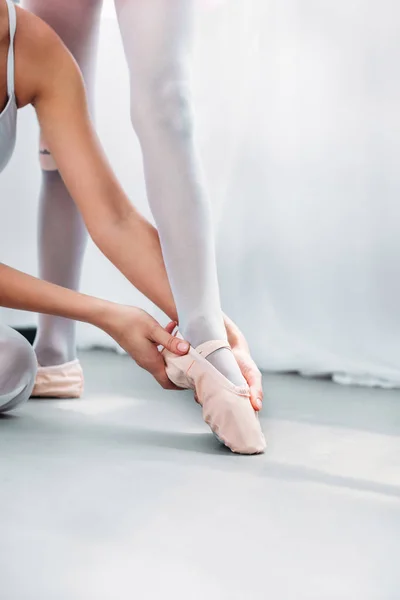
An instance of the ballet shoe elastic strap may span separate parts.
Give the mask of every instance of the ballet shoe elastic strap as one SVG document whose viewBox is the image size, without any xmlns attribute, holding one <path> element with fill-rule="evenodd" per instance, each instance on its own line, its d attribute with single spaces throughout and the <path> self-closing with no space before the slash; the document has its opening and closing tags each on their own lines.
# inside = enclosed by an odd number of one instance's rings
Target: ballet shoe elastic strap
<svg viewBox="0 0 400 600">
<path fill-rule="evenodd" d="M 206 358 L 211 354 L 219 349 L 226 348 L 230 349 L 229 341 L 223 340 L 211 340 L 199 345 L 196 349 L 197 352 L 205 358 Z"/>
</svg>

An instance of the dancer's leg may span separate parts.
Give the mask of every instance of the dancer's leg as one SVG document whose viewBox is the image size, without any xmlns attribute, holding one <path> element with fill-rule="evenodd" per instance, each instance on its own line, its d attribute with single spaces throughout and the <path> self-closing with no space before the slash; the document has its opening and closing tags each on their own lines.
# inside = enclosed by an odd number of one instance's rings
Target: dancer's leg
<svg viewBox="0 0 400 600">
<path fill-rule="evenodd" d="M 204 187 L 201 168 L 194 143 L 192 115 L 188 90 L 187 63 L 192 32 L 193 0 L 115 0 L 119 23 L 130 73 L 132 121 L 141 144 L 149 203 L 158 227 L 164 258 L 176 305 L 182 334 L 194 346 L 212 339 L 227 339 L 221 311 L 216 267 L 211 208 Z M 235 384 L 241 385 L 245 381 L 230 350 L 222 349 L 210 355 L 209 361 Z"/>
<path fill-rule="evenodd" d="M 40 151 L 42 171 L 42 184 L 40 200 L 39 247 L 40 277 L 48 281 L 76 290 L 79 285 L 82 263 L 87 240 L 87 234 L 82 218 L 64 184 L 55 164 L 47 150 L 45 140 L 41 140 Z M 102 0 L 24 0 L 24 6 L 48 23 L 58 34 L 74 56 L 83 72 L 90 106 L 93 106 L 95 67 Z M 76 359 L 76 346 L 75 339 L 76 323 L 71 320 L 40 314 L 35 349 L 39 363 L 43 366 L 59 365 Z"/>
<path fill-rule="evenodd" d="M 35 354 L 32 348 L 25 338 L 11 328 L 0 325 L 0 413 L 10 411 L 27 400 L 30 396 L 34 384 L 37 368 L 37 363 Z"/>
</svg>

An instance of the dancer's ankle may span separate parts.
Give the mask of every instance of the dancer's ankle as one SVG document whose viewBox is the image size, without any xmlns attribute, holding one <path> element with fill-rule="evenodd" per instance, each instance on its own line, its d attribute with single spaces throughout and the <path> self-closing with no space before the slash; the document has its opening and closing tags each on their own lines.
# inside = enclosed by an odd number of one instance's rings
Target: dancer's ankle
<svg viewBox="0 0 400 600">
<path fill-rule="evenodd" d="M 221 318 L 212 319 L 204 316 L 199 316 L 192 320 L 181 329 L 182 336 L 195 348 L 199 345 L 207 341 L 218 339 L 226 340 L 227 336 L 225 326 L 221 314 Z M 213 366 L 235 385 L 242 386 L 247 384 L 242 374 L 234 356 L 229 349 L 223 348 L 209 355 L 207 359 Z"/>
<path fill-rule="evenodd" d="M 77 358 L 76 351 L 77 350 L 73 349 L 59 345 L 58 346 L 52 345 L 46 345 L 38 344 L 34 346 L 34 348 L 39 365 L 44 367 L 49 366 L 61 365 L 72 361 Z"/>
<path fill-rule="evenodd" d="M 202 315 L 192 319 L 187 323 L 180 326 L 180 331 L 183 336 L 194 348 L 207 341 L 218 339 L 227 339 L 226 332 L 222 318 L 211 319 Z"/>
</svg>

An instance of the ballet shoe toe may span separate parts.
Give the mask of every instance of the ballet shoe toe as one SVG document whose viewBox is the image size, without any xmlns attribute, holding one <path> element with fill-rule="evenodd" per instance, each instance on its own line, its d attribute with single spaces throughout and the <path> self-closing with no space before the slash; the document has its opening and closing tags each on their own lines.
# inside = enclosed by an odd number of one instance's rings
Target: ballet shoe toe
<svg viewBox="0 0 400 600">
<path fill-rule="evenodd" d="M 215 435 L 234 453 L 247 454 L 258 454 L 264 452 L 266 443 L 257 414 L 251 405 L 249 388 L 236 386 L 227 379 L 205 358 L 218 347 L 229 347 L 226 341 L 212 340 L 195 349 L 191 348 L 186 356 L 177 356 L 167 350 L 163 351 L 167 374 L 173 383 L 179 387 L 194 389 L 195 400 L 202 406 L 204 421 L 208 424 Z"/>
<path fill-rule="evenodd" d="M 217 436 L 232 452 L 242 454 L 258 454 L 264 452 L 266 444 L 258 417 L 251 405 L 249 395 L 240 388 L 236 389 L 232 388 L 214 389 L 202 394 L 203 398 L 203 418 Z"/>
</svg>

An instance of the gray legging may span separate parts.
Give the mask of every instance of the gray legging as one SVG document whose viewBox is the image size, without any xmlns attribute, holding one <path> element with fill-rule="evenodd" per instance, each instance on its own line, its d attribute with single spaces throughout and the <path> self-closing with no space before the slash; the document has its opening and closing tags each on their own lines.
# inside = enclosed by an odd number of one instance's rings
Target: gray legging
<svg viewBox="0 0 400 600">
<path fill-rule="evenodd" d="M 37 362 L 34 350 L 24 337 L 9 327 L 0 324 L 0 413 L 9 411 L 29 399 L 34 385 L 37 369 Z"/>
</svg>

